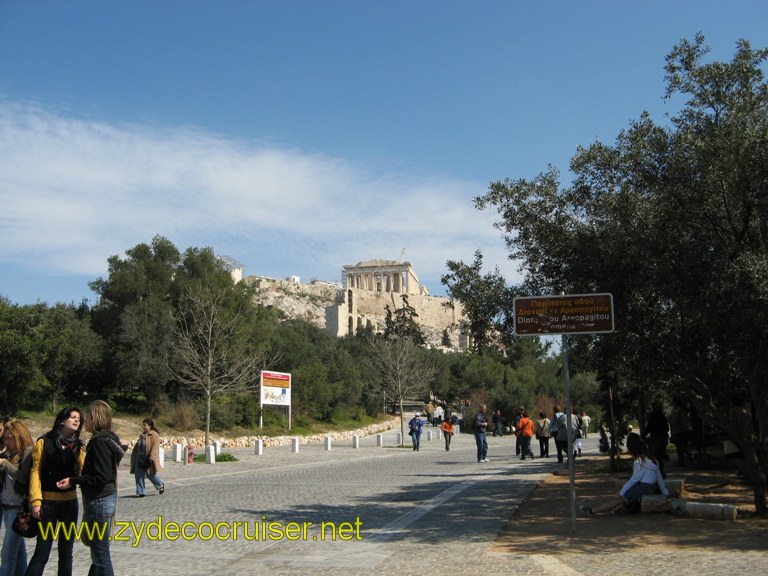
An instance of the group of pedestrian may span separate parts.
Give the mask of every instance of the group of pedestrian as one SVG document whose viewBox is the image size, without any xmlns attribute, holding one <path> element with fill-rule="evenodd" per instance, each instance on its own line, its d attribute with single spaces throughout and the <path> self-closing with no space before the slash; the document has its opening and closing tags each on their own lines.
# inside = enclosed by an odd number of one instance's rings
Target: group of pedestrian
<svg viewBox="0 0 768 576">
<path fill-rule="evenodd" d="M 518 407 L 514 418 L 512 430 L 516 437 L 516 454 L 522 461 L 527 458 L 534 459 L 534 451 L 532 445 L 534 436 L 539 442 L 539 457 L 544 458 L 549 457 L 550 439 L 554 439 L 558 456 L 558 462 L 563 462 L 568 452 L 567 446 L 568 436 L 568 417 L 557 404 L 553 409 L 553 415 L 550 420 L 544 412 L 540 412 L 538 418 L 535 422 L 524 407 Z M 477 446 L 477 459 L 479 463 L 488 462 L 487 453 L 488 449 L 487 440 L 487 434 L 489 427 L 493 424 L 493 436 L 499 435 L 500 411 L 496 411 L 489 423 L 486 415 L 487 409 L 486 404 L 481 404 L 473 422 L 473 429 Z M 572 456 L 580 455 L 582 449 L 581 438 L 587 436 L 591 420 L 583 411 L 579 417 L 572 411 L 570 422 L 572 431 L 573 447 Z"/>
<path fill-rule="evenodd" d="M 124 455 L 124 450 L 117 435 L 112 430 L 112 409 L 105 401 L 97 400 L 88 405 L 84 411 L 72 406 L 59 410 L 51 429 L 34 441 L 26 424 L 16 418 L 3 422 L 0 431 L 2 442 L 2 456 L 0 460 L 0 500 L 3 512 L 0 526 L 6 526 L 0 554 L 0 576 L 42 576 L 54 544 L 49 534 L 58 532 L 58 576 L 72 576 L 74 537 L 69 527 L 76 525 L 80 513 L 76 490 L 79 485 L 83 504 L 82 522 L 95 528 L 80 532 L 82 542 L 90 548 L 91 562 L 89 576 L 114 575 L 110 552 L 110 526 L 117 507 L 117 469 Z M 132 456 L 132 471 L 135 475 L 137 495 L 143 495 L 145 474 L 162 494 L 165 486 L 156 475 L 161 466 L 158 457 L 159 437 L 151 419 L 145 419 L 142 435 Z M 27 514 L 31 515 L 30 527 L 37 534 L 34 552 L 28 564 L 24 536 L 34 536 L 31 532 L 22 535 L 12 528 L 15 519 Z M 80 439 L 83 428 L 92 435 L 87 444 Z M 63 531 L 56 528 L 60 523 L 66 527 Z M 52 529 L 42 531 L 41 524 Z"/>
</svg>

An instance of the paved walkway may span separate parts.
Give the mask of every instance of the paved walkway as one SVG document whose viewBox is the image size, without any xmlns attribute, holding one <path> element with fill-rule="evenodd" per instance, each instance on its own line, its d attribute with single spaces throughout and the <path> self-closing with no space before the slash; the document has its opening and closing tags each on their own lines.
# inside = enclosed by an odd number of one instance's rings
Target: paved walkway
<svg viewBox="0 0 768 576">
<path fill-rule="evenodd" d="M 325 574 L 329 575 L 384 574 L 399 575 L 450 572 L 456 574 L 557 574 L 561 576 L 581 574 L 648 574 L 643 559 L 632 560 L 611 552 L 600 558 L 577 554 L 553 557 L 540 550 L 520 550 L 513 553 L 496 553 L 488 549 L 517 506 L 556 467 L 553 459 L 521 462 L 514 455 L 514 437 L 490 438 L 489 463 L 477 463 L 472 435 L 456 435 L 451 452 L 446 452 L 434 428 L 432 442 L 423 438 L 420 452 L 394 447 L 394 432 L 384 434 L 385 447 L 377 447 L 375 437 L 363 438 L 357 450 L 348 442 L 336 442 L 330 452 L 321 445 L 301 445 L 297 454 L 288 447 L 267 448 L 260 457 L 250 449 L 231 450 L 240 460 L 236 463 L 185 465 L 167 461 L 162 477 L 168 489 L 162 497 L 153 491 L 144 498 L 134 498 L 133 480 L 125 469 L 120 471 L 118 520 L 136 525 L 139 536 L 130 527 L 122 535 L 128 540 L 112 542 L 112 554 L 116 574 L 127 576 L 160 573 L 170 576 L 265 574 L 282 575 Z M 186 540 L 179 537 L 157 538 L 159 523 L 189 524 L 207 538 L 220 522 L 223 538 Z M 74 574 L 86 574 L 89 563 L 88 548 L 75 544 Z M 296 527 L 295 537 L 270 538 L 270 522 L 285 535 L 285 528 Z M 251 539 L 245 540 L 241 527 L 237 539 L 232 538 L 233 522 L 246 522 Z M 52 553 L 45 574 L 56 574 L 56 551 Z M 625 559 L 638 566 L 638 571 L 622 571 Z M 675 570 L 679 575 L 698 574 L 698 570 Z M 340 530 L 333 541 L 332 528 Z M 30 556 L 35 542 L 28 542 Z"/>
</svg>

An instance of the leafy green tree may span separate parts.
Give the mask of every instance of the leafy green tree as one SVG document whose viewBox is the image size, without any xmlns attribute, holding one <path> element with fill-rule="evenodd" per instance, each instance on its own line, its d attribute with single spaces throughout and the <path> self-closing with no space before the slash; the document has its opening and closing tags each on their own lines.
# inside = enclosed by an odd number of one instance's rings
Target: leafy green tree
<svg viewBox="0 0 768 576">
<path fill-rule="evenodd" d="M 446 264 L 450 272 L 441 277 L 441 283 L 445 285 L 449 300 L 445 305 L 453 309 L 458 301 L 468 319 L 467 330 L 471 338 L 472 348 L 476 353 L 482 355 L 487 348 L 492 347 L 498 349 L 502 347 L 495 337 L 499 335 L 499 328 L 505 324 L 505 304 L 507 293 L 504 279 L 497 268 L 492 272 L 482 274 L 483 257 L 480 251 L 476 251 L 473 263 L 468 265 L 461 261 L 448 261 Z"/>
<path fill-rule="evenodd" d="M 39 316 L 40 305 L 33 307 L 21 307 L 10 303 L 5 297 L 0 302 L 0 403 L 3 407 L 3 414 L 15 415 L 28 395 L 37 391 L 37 387 L 42 380 L 39 367 L 35 333 L 37 321 L 33 322 L 31 316 Z"/>
<path fill-rule="evenodd" d="M 407 338 L 414 342 L 417 346 L 424 346 L 426 341 L 422 330 L 416 320 L 418 314 L 415 309 L 408 303 L 408 294 L 401 294 L 402 306 L 393 310 L 390 309 L 389 305 L 385 305 L 385 329 L 382 337 L 388 340 L 393 340 L 401 338 Z"/>
<path fill-rule="evenodd" d="M 125 251 L 126 258 L 111 256 L 108 260 L 108 279 L 99 278 L 88 285 L 101 297 L 92 312 L 94 330 L 106 340 L 105 358 L 106 378 L 114 389 L 143 395 L 148 402 L 151 413 L 155 411 L 171 375 L 167 367 L 172 341 L 171 337 L 180 290 L 175 283 L 182 265 L 181 253 L 169 240 L 158 235 L 148 244 L 142 243 Z"/>
<path fill-rule="evenodd" d="M 645 113 L 618 136 L 614 145 L 596 143 L 578 150 L 571 163 L 572 185 L 561 188 L 557 171 L 551 168 L 533 180 L 509 180 L 493 183 L 485 195 L 475 200 L 478 209 L 496 208 L 500 215 L 497 227 L 503 232 L 512 257 L 522 261 L 527 275 L 519 290 L 535 293 L 612 292 L 619 331 L 609 336 L 578 338 L 572 352 L 584 370 L 594 369 L 605 394 L 609 387 L 618 406 L 684 391 L 703 416 L 742 449 L 749 477 L 753 481 L 757 511 L 766 512 L 765 494 L 768 466 L 768 198 L 768 93 L 763 70 L 768 50 L 753 50 L 748 42 L 740 40 L 731 62 L 703 62 L 708 50 L 700 34 L 692 41 L 681 41 L 667 56 L 666 96 L 685 95 L 688 99 L 669 125 L 658 125 Z M 747 397 L 758 428 L 742 430 L 721 416 Z"/>
<path fill-rule="evenodd" d="M 127 305 L 121 317 L 121 328 L 117 340 L 119 347 L 115 352 L 119 368 L 119 378 L 122 390 L 133 390 L 143 393 L 150 408 L 150 413 L 155 414 L 166 390 L 166 384 L 172 380 L 168 355 L 173 346 L 173 336 L 176 322 L 174 309 L 171 303 L 151 294 L 144 300 Z"/>
</svg>

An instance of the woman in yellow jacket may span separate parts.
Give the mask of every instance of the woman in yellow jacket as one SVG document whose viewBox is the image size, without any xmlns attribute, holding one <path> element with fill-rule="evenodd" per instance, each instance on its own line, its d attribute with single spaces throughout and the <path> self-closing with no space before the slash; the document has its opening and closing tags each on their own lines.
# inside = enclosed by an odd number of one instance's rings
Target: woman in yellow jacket
<svg viewBox="0 0 768 576">
<path fill-rule="evenodd" d="M 63 523 L 73 527 L 77 524 L 79 509 L 75 486 L 64 488 L 57 487 L 57 481 L 81 474 L 85 457 L 84 445 L 79 438 L 83 423 L 81 410 L 75 407 L 67 407 L 59 412 L 51 430 L 36 441 L 32 454 L 32 464 L 29 481 L 29 502 L 32 515 L 42 521 L 41 533 L 37 538 L 35 550 L 26 572 L 26 576 L 42 576 L 49 557 L 53 542 L 48 531 L 55 531 L 56 524 Z M 69 530 L 59 530 L 58 535 L 58 576 L 71 576 L 72 570 L 73 539 L 68 539 L 66 535 L 73 536 Z"/>
</svg>

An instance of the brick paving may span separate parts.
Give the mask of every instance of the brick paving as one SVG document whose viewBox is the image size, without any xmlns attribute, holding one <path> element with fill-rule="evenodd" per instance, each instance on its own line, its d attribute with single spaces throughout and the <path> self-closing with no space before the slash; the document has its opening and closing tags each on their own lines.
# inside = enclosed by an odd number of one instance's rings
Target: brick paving
<svg viewBox="0 0 768 576">
<path fill-rule="evenodd" d="M 476 463 L 473 436 L 456 435 L 451 451 L 447 453 L 433 428 L 433 441 L 423 439 L 420 452 L 394 447 L 394 432 L 384 434 L 385 447 L 377 447 L 375 437 L 363 438 L 357 450 L 348 442 L 335 442 L 330 452 L 321 445 L 301 445 L 297 454 L 289 446 L 268 448 L 258 457 L 249 449 L 230 449 L 240 462 L 188 465 L 167 461 L 162 476 L 168 489 L 159 496 L 149 484 L 146 498 L 135 498 L 133 480 L 126 469 L 120 468 L 118 520 L 139 524 L 158 521 L 184 523 L 248 522 L 252 534 L 256 520 L 307 525 L 306 540 L 247 540 L 243 538 L 222 540 L 144 539 L 112 543 L 112 557 L 117 575 L 131 576 L 157 572 L 170 576 L 271 574 L 288 576 L 308 574 L 334 575 L 379 574 L 406 575 L 448 571 L 455 574 L 557 574 L 561 576 L 584 574 L 668 574 L 672 565 L 677 576 L 697 575 L 706 564 L 708 574 L 752 573 L 768 559 L 764 552 L 687 554 L 684 564 L 673 553 L 635 554 L 629 549 L 607 549 L 605 554 L 547 554 L 546 550 L 521 550 L 510 553 L 496 553 L 489 548 L 513 512 L 538 483 L 555 469 L 554 459 L 520 462 L 514 455 L 514 437 L 488 438 L 490 463 Z M 321 522 L 348 523 L 347 541 L 320 539 Z M 75 544 L 74 574 L 86 574 L 89 564 L 88 549 Z M 45 574 L 56 574 L 56 550 L 52 552 Z M 354 521 L 359 521 L 361 541 L 354 538 Z M 28 542 L 30 556 L 35 544 Z"/>
</svg>

